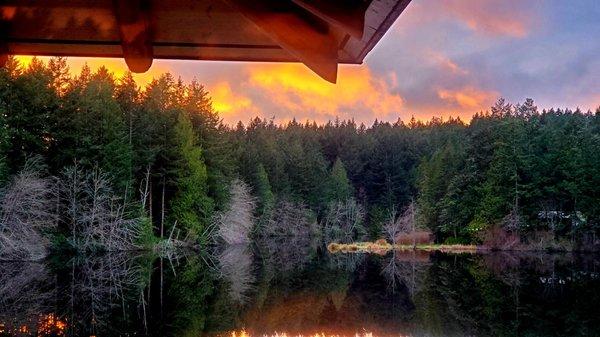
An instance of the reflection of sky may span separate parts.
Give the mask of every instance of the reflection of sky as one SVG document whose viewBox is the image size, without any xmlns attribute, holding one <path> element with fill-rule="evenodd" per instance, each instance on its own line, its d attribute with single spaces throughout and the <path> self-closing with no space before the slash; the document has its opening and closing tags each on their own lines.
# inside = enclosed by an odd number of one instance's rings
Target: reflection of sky
<svg viewBox="0 0 600 337">
<path fill-rule="evenodd" d="M 363 66 L 341 66 L 337 86 L 325 82 L 301 65 L 282 64 L 181 61 L 156 60 L 150 73 L 137 77 L 142 83 L 162 72 L 169 71 L 185 80 L 196 78 L 207 86 L 213 97 L 215 107 L 227 122 L 247 121 L 253 116 L 275 117 L 279 122 L 294 118 L 324 121 L 338 116 L 369 123 L 376 118 L 393 121 L 399 117 L 406 121 L 413 115 L 420 119 L 428 119 L 432 116 L 461 116 L 467 119 L 474 113 L 487 108 L 501 95 L 512 102 L 521 102 L 527 97 L 534 98 L 540 107 L 580 107 L 586 111 L 600 105 L 600 1 L 596 0 L 414 0 L 367 58 Z M 108 61 L 107 66 L 118 73 L 124 69 L 123 60 Z M 92 67 L 107 63 L 97 59 L 88 61 Z M 79 68 L 83 60 L 71 60 L 72 69 Z"/>
</svg>

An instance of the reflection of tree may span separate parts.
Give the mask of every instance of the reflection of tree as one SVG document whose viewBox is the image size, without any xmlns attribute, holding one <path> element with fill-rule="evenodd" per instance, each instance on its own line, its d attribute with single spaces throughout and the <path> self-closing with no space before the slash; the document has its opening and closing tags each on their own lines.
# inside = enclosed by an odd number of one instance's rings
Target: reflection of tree
<svg viewBox="0 0 600 337">
<path fill-rule="evenodd" d="M 56 290 L 54 280 L 50 275 L 45 265 L 41 263 L 13 262 L 0 264 L 0 323 L 3 323 L 6 331 L 15 331 L 24 326 L 30 331 L 35 331 L 38 319 L 42 315 L 52 312 Z"/>
<path fill-rule="evenodd" d="M 386 256 L 387 260 L 382 271 L 383 276 L 386 278 L 389 291 L 396 292 L 401 285 L 405 286 L 411 297 L 418 293 L 424 283 L 423 279 L 430 265 L 429 260 L 429 253 L 414 250 L 410 251 L 402 251 L 392 250 L 392 252 Z"/>
<path fill-rule="evenodd" d="M 172 278 L 171 282 L 167 282 L 166 312 L 161 322 L 156 322 L 158 326 L 161 330 L 155 329 L 151 330 L 156 336 L 201 336 L 208 323 L 207 317 L 211 309 L 208 298 L 215 293 L 215 273 L 212 267 L 207 266 L 206 260 L 197 255 L 190 255 L 186 261 Z M 164 326 L 163 320 L 170 323 Z"/>
<path fill-rule="evenodd" d="M 270 237 L 272 238 L 261 239 L 258 243 L 259 250 L 266 266 L 274 271 L 283 272 L 294 270 L 301 269 L 309 262 L 313 254 L 316 250 L 318 243 L 310 237 Z"/>
<path fill-rule="evenodd" d="M 450 256 L 442 254 L 435 255 L 432 265 L 426 279 L 425 288 L 420 291 L 416 301 L 418 324 L 433 336 L 462 336 L 466 335 L 489 336 L 580 336 L 597 335 L 598 309 L 590 304 L 600 300 L 600 293 L 586 290 L 594 287 L 594 281 L 589 279 L 582 280 L 579 284 L 571 279 L 573 270 L 580 270 L 581 265 L 575 265 L 573 260 L 560 255 L 549 255 L 541 253 L 507 253 L 504 252 L 473 256 Z"/>
<path fill-rule="evenodd" d="M 519 254 L 514 254 L 507 252 L 497 252 L 497 253 L 485 255 L 482 259 L 483 263 L 487 269 L 495 275 L 497 279 L 508 285 L 513 298 L 514 308 L 514 314 L 516 325 L 520 318 L 520 303 L 522 279 L 522 274 L 520 268 L 523 256 L 525 255 Z"/>
<path fill-rule="evenodd" d="M 246 245 L 228 245 L 225 249 L 218 257 L 221 275 L 229 284 L 229 294 L 231 299 L 236 302 L 242 304 L 247 300 L 248 293 L 251 291 L 256 280 L 252 268 L 252 256 L 250 248 Z"/>
<path fill-rule="evenodd" d="M 65 8 L 55 7 L 49 2 L 44 1 L 26 6 L 18 6 L 15 14 L 12 20 L 13 27 L 12 34 L 21 37 L 41 36 L 45 37 L 66 38 L 74 40 L 86 40 L 92 37 L 103 39 L 112 39 L 117 38 L 115 29 L 113 23 L 114 21 L 112 12 L 106 8 L 89 8 L 81 7 L 74 10 L 72 5 Z"/>
<path fill-rule="evenodd" d="M 11 262 L 0 263 L 0 324 L 9 335 L 20 330 L 19 337 L 25 330 L 38 336 L 56 336 L 64 333 L 75 336 L 86 335 L 105 335 L 111 331 L 126 332 L 121 329 L 132 329 L 136 327 L 126 324 L 135 318 L 132 314 L 136 304 L 143 305 L 139 300 L 150 273 L 150 258 L 120 254 L 108 254 L 101 256 L 72 259 L 68 265 L 52 261 L 45 263 Z M 144 319 L 140 313 L 139 319 Z"/>
<path fill-rule="evenodd" d="M 125 302 L 141 300 L 140 306 L 146 304 L 141 294 L 149 276 L 140 262 L 141 258 L 125 254 L 108 254 L 103 256 L 72 261 L 72 271 L 70 288 L 64 292 L 69 295 L 71 329 L 76 333 L 80 330 L 94 332 L 98 329 L 107 329 L 114 326 L 110 316 L 114 308 L 121 308 L 125 317 Z"/>
<path fill-rule="evenodd" d="M 367 254 L 328 254 L 329 267 L 333 269 L 340 269 L 348 272 L 352 272 L 356 271 L 358 267 L 364 263 L 367 257 Z"/>
<path fill-rule="evenodd" d="M 259 247 L 263 256 L 266 260 L 266 264 L 280 271 L 286 271 L 303 268 L 310 259 L 311 253 L 315 251 L 317 244 L 315 237 L 316 227 L 316 222 L 312 213 L 305 205 L 286 201 L 281 201 L 274 210 L 268 224 L 264 226 L 257 241 Z"/>
</svg>

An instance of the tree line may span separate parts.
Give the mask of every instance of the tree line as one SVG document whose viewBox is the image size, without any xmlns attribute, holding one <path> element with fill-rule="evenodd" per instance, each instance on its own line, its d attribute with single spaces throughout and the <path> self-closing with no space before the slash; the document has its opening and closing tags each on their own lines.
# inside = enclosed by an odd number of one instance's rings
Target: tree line
<svg viewBox="0 0 600 337">
<path fill-rule="evenodd" d="M 110 195 L 103 198 L 119 201 L 119 217 L 139 219 L 145 229 L 135 228 L 151 237 L 171 237 L 175 230 L 184 237 L 206 242 L 215 231 L 210 230 L 215 218 L 226 219 L 235 195 L 253 196 L 240 204 L 252 205 L 251 216 L 257 223 L 247 231 L 273 233 L 272 223 L 285 227 L 285 221 L 272 220 L 279 209 L 299 209 L 320 224 L 313 231 L 377 238 L 392 214 L 398 214 L 410 206 L 416 210 L 417 227 L 430 229 L 438 242 L 482 242 L 498 236 L 497 229 L 505 239 L 537 232 L 536 238 L 566 238 L 573 242 L 595 243 L 600 217 L 600 107 L 596 112 L 564 109 L 539 110 L 531 99 L 514 106 L 500 99 L 490 110 L 476 114 L 469 124 L 457 119 L 421 121 L 374 122 L 370 127 L 350 120 L 336 120 L 323 124 L 293 121 L 283 125 L 258 117 L 231 127 L 223 123 L 212 107 L 209 92 L 197 81 L 186 83 L 166 73 L 140 89 L 130 74 L 118 79 L 103 66 L 93 73 L 86 65 L 78 75 L 71 75 L 64 58 L 54 58 L 45 63 L 35 58 L 25 67 L 12 57 L 0 72 L 0 181 L 9 191 L 16 178 L 32 160 L 38 164 L 38 174 L 68 180 L 76 172 L 99 179 L 83 179 L 92 187 L 100 181 L 110 185 Z M 57 193 L 56 232 L 69 239 L 75 222 L 63 191 Z M 248 210 L 238 212 L 248 218 Z"/>
</svg>

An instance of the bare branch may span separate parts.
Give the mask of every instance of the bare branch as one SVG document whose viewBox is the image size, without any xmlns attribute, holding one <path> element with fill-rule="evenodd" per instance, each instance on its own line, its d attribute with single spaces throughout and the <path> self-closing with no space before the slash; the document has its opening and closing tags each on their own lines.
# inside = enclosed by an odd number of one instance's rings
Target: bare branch
<svg viewBox="0 0 600 337">
<path fill-rule="evenodd" d="M 226 210 L 215 217 L 215 223 L 218 229 L 217 235 L 227 244 L 242 244 L 250 242 L 249 236 L 254 226 L 254 213 L 256 206 L 256 200 L 251 194 L 249 186 L 239 179 L 235 179 L 231 184 L 230 191 L 230 203 Z"/>
<path fill-rule="evenodd" d="M 39 170 L 35 168 L 35 163 L 28 162 L 20 173 L 15 176 L 6 189 L 2 193 L 0 204 L 0 259 L 11 260 L 38 260 L 43 258 L 47 255 L 50 245 L 49 240 L 44 236 L 44 232 L 48 231 L 56 226 L 54 205 L 56 186 L 52 179 L 42 177 Z"/>
<path fill-rule="evenodd" d="M 337 201 L 330 204 L 322 225 L 326 242 L 348 243 L 363 239 L 366 235 L 366 230 L 364 224 L 365 213 L 362 207 L 353 199 L 349 199 L 345 201 Z"/>
</svg>

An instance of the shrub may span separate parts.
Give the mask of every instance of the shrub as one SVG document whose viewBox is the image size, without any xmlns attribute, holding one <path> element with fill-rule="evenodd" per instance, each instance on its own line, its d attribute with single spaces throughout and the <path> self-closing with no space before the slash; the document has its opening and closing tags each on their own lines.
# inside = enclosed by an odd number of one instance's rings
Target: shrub
<svg viewBox="0 0 600 337">
<path fill-rule="evenodd" d="M 396 244 L 403 245 L 424 244 L 428 244 L 433 243 L 433 234 L 429 231 L 416 231 L 409 233 L 400 233 L 397 235 L 395 240 Z"/>
<path fill-rule="evenodd" d="M 490 249 L 495 250 L 514 250 L 520 248 L 521 242 L 519 235 L 513 232 L 510 232 L 499 226 L 494 226 L 484 232 L 483 246 Z"/>
</svg>

